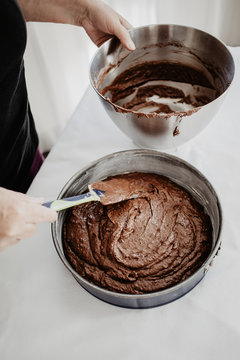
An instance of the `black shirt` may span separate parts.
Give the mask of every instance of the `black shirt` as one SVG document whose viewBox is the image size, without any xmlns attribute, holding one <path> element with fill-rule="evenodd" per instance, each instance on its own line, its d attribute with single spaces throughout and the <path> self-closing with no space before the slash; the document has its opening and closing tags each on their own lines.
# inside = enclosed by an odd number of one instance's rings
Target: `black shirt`
<svg viewBox="0 0 240 360">
<path fill-rule="evenodd" d="M 14 190 L 20 190 L 25 178 L 29 171 L 35 155 L 38 145 L 38 139 L 28 101 L 24 70 L 23 56 L 26 45 L 26 24 L 22 14 L 15 0 L 0 0 L 0 186 Z"/>
</svg>

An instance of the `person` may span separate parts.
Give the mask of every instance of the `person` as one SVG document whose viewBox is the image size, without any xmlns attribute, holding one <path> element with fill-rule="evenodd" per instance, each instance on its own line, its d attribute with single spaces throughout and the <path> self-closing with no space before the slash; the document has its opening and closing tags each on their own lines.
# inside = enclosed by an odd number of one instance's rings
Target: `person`
<svg viewBox="0 0 240 360">
<path fill-rule="evenodd" d="M 21 239 L 32 236 L 35 231 L 37 222 L 54 222 L 57 216 L 56 212 L 43 206 L 43 199 L 31 197 L 25 194 L 33 179 L 43 162 L 43 158 L 38 148 L 38 139 L 28 99 L 24 71 L 23 57 L 26 44 L 26 21 L 51 22 L 69 24 L 83 27 L 88 35 L 95 44 L 99 46 L 112 36 L 117 36 L 125 48 L 131 51 L 135 48 L 128 31 L 131 26 L 126 20 L 106 4 L 99 0 L 1 0 L 0 9 L 0 40 L 1 44 L 0 57 L 0 250 L 17 242 Z"/>
</svg>

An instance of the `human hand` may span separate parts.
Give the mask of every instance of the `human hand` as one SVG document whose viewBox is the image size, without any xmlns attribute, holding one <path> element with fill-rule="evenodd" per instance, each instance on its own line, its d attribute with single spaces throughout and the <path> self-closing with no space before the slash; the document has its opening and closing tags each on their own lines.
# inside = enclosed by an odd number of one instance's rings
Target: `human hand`
<svg viewBox="0 0 240 360">
<path fill-rule="evenodd" d="M 43 201 L 40 199 L 30 197 L 24 194 L 5 189 L 0 187 L 0 250 L 16 243 L 23 238 L 31 237 L 34 233 L 36 229 L 36 224 L 39 222 L 52 222 L 56 220 L 57 216 L 56 212 L 41 205 Z"/>
<path fill-rule="evenodd" d="M 86 5 L 86 10 L 85 15 L 82 19 L 76 18 L 76 25 L 82 25 L 85 30 L 93 42 L 98 46 L 102 45 L 103 43 L 114 35 L 118 37 L 124 47 L 131 51 L 135 49 L 135 46 L 130 36 L 128 31 L 132 26 L 120 15 L 107 5 L 101 1 L 97 0 L 93 1 L 85 1 Z"/>
<path fill-rule="evenodd" d="M 98 46 L 99 46 L 114 35 L 119 38 L 124 47 L 131 51 L 135 49 L 135 46 L 128 32 L 131 26 L 124 18 L 103 2 L 99 0 L 21 0 L 17 0 L 27 21 L 52 22 L 70 24 L 83 27 L 93 42 Z"/>
</svg>

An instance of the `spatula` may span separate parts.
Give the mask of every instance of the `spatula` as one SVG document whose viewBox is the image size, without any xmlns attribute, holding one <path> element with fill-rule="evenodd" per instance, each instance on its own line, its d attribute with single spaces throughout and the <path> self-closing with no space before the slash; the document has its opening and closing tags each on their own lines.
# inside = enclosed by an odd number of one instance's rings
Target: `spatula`
<svg viewBox="0 0 240 360">
<path fill-rule="evenodd" d="M 89 188 L 90 191 L 86 193 L 79 195 L 75 196 L 52 201 L 44 203 L 43 202 L 43 206 L 50 208 L 56 211 L 60 211 L 80 204 L 92 201 L 100 201 L 100 197 L 104 195 L 104 191 L 103 191 L 96 189 Z"/>
<path fill-rule="evenodd" d="M 120 175 L 115 177 L 109 178 L 105 180 L 96 182 L 88 186 L 89 192 L 75 196 L 52 201 L 42 204 L 56 211 L 60 211 L 86 202 L 93 201 L 100 201 L 104 205 L 108 205 L 135 198 L 142 194 L 141 185 L 139 188 L 139 184 L 141 179 L 141 175 L 139 176 L 138 185 L 136 186 L 132 182 L 130 173 L 126 178 Z"/>
</svg>

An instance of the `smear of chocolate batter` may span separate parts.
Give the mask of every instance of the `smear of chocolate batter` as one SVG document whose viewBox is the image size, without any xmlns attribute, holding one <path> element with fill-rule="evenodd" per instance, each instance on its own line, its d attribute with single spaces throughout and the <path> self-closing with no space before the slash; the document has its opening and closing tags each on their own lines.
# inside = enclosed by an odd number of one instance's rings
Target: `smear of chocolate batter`
<svg viewBox="0 0 240 360">
<path fill-rule="evenodd" d="M 175 136 L 179 135 L 179 131 L 178 126 L 176 126 L 173 133 L 173 136 Z"/>
<path fill-rule="evenodd" d="M 213 100 L 217 93 L 215 88 L 206 76 L 199 70 L 193 67 L 184 64 L 167 62 L 159 62 L 153 61 L 151 62 L 146 62 L 133 66 L 119 74 L 110 85 L 105 87 L 100 91 L 102 95 L 107 96 L 112 103 L 118 105 L 127 110 L 141 112 L 144 108 L 144 113 L 152 113 L 156 114 L 163 113 L 167 114 L 176 112 L 177 111 L 168 104 L 165 104 L 155 100 L 151 97 L 158 97 L 158 99 L 177 99 L 176 103 L 182 103 L 191 104 L 193 108 L 204 105 Z M 153 84 L 159 81 L 168 81 L 180 84 L 181 82 L 183 89 L 187 85 L 198 86 L 212 91 L 211 95 L 197 96 L 196 91 L 194 97 L 187 94 L 180 88 L 164 84 Z M 129 101 L 123 101 L 130 97 Z"/>
<path fill-rule="evenodd" d="M 186 279 L 198 269 L 210 254 L 212 243 L 212 230 L 209 216 L 205 214 L 203 207 L 195 201 L 191 195 L 185 190 L 165 177 L 153 174 L 139 173 L 131 173 L 113 177 L 103 182 L 103 188 L 111 191 L 111 187 L 117 187 L 117 195 L 114 201 L 121 201 L 110 205 L 104 205 L 99 202 L 86 203 L 72 209 L 64 225 L 63 236 L 63 243 L 65 255 L 72 266 L 79 274 L 91 282 L 99 286 L 119 293 L 140 294 L 155 292 L 162 289 L 168 288 Z M 123 192 L 119 191 L 122 186 Z"/>
</svg>

